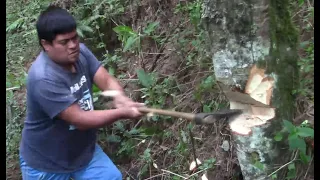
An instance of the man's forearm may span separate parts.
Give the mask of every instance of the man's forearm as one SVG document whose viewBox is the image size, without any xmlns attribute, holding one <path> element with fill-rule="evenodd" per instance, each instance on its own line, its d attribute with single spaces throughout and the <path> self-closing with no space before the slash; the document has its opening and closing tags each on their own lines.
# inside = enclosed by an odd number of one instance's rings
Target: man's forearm
<svg viewBox="0 0 320 180">
<path fill-rule="evenodd" d="M 105 90 L 116 90 L 122 92 L 120 93 L 124 93 L 124 89 L 123 88 L 117 80 L 117 79 L 111 76 L 108 78 L 108 83 L 106 83 L 107 85 L 106 89 L 102 89 Z"/>
<path fill-rule="evenodd" d="M 74 120 L 73 125 L 74 125 L 80 130 L 84 130 L 94 128 L 99 128 L 104 127 L 111 124 L 120 119 L 125 118 L 126 118 L 126 112 L 122 109 L 113 109 L 111 110 L 100 110 L 88 111 L 84 111 L 79 114 L 78 118 L 74 118 Z"/>
<path fill-rule="evenodd" d="M 122 92 L 124 92 L 123 88 L 117 80 L 117 79 L 110 75 L 104 67 L 100 67 L 96 73 L 94 77 L 94 82 L 98 87 L 99 89 L 103 91 L 110 90 L 116 90 Z"/>
</svg>

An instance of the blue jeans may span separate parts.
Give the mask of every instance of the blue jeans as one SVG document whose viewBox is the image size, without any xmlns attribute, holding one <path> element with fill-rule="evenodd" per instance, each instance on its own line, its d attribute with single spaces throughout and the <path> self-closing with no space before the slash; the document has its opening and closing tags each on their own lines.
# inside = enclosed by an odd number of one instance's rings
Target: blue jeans
<svg viewBox="0 0 320 180">
<path fill-rule="evenodd" d="M 93 158 L 89 164 L 84 168 L 75 172 L 71 173 L 50 173 L 39 171 L 28 166 L 20 155 L 20 166 L 22 174 L 23 180 L 70 180 L 71 178 L 75 180 L 92 180 L 90 179 L 99 180 L 122 180 L 122 174 L 109 158 L 103 151 L 99 145 L 96 145 L 96 147 Z"/>
</svg>

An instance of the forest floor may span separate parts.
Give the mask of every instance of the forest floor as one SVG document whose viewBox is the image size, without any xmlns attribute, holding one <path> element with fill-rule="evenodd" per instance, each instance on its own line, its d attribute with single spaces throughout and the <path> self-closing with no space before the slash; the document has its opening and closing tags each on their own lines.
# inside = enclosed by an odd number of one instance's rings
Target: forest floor
<svg viewBox="0 0 320 180">
<path fill-rule="evenodd" d="M 84 41 L 102 61 L 112 75 L 118 78 L 125 89 L 128 96 L 149 106 L 188 112 L 210 112 L 228 107 L 228 103 L 215 82 L 213 66 L 207 50 L 203 31 L 200 27 L 201 17 L 201 0 L 190 1 L 168 0 L 156 1 L 158 0 L 127 1 L 113 0 L 97 2 L 91 1 L 79 2 L 59 0 L 59 3 L 70 5 L 70 10 L 81 24 L 78 30 Z M 106 152 L 120 169 L 125 179 L 199 179 L 206 171 L 209 178 L 214 180 L 235 179 L 241 179 L 241 171 L 236 157 L 234 144 L 227 122 L 219 122 L 211 126 L 196 126 L 183 119 L 159 116 L 153 116 L 144 118 L 136 122 L 125 120 L 116 123 L 99 131 L 99 142 Z M 30 0 L 24 3 L 16 1 L 7 2 L 7 59 L 7 104 L 6 132 L 7 158 L 7 179 L 21 179 L 18 156 L 19 144 L 25 113 L 25 80 L 28 69 L 40 50 L 34 28 L 34 24 L 40 11 L 50 1 Z M 296 118 L 292 121 L 294 125 L 299 125 L 307 119 L 313 126 L 313 89 L 313 2 L 303 1 L 300 5 L 292 2 L 293 19 L 300 31 L 299 46 L 301 74 L 301 88 L 297 90 L 297 111 Z M 313 157 L 309 164 L 303 165 L 297 164 L 297 170 L 294 179 L 313 179 Z M 196 156 L 202 163 L 198 173 L 189 171 L 189 166 Z M 106 108 L 101 98 L 95 95 L 95 105 L 97 109 Z M 230 143 L 228 149 L 221 148 L 226 142 Z"/>
</svg>

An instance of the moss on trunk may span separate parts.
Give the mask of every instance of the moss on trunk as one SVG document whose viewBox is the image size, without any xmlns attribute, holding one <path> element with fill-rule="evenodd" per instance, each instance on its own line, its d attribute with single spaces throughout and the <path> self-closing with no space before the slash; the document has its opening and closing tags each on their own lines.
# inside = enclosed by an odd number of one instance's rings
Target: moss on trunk
<svg viewBox="0 0 320 180">
<path fill-rule="evenodd" d="M 270 41 L 272 45 L 270 48 L 269 59 L 266 69 L 268 73 L 273 73 L 277 75 L 277 81 L 275 90 L 274 95 L 273 104 L 277 109 L 278 117 L 281 119 L 285 119 L 290 121 L 293 119 L 295 107 L 294 106 L 295 102 L 295 98 L 292 93 L 293 90 L 297 88 L 299 74 L 297 61 L 298 59 L 297 47 L 298 39 L 298 33 L 292 22 L 290 13 L 289 8 L 289 0 L 270 0 L 269 10 L 270 22 Z"/>
</svg>

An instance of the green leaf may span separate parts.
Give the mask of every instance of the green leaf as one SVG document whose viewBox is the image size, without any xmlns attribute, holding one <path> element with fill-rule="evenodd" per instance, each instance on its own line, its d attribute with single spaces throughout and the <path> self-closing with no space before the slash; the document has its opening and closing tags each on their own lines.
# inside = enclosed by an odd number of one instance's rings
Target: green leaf
<svg viewBox="0 0 320 180">
<path fill-rule="evenodd" d="M 302 6 L 303 5 L 305 1 L 303 0 L 299 0 L 299 6 Z"/>
<path fill-rule="evenodd" d="M 283 121 L 283 122 L 286 129 L 289 133 L 290 133 L 294 132 L 296 127 L 290 122 L 286 120 Z"/>
<path fill-rule="evenodd" d="M 186 143 L 187 141 L 186 133 L 182 130 L 181 129 L 181 134 L 183 142 Z"/>
<path fill-rule="evenodd" d="M 107 138 L 108 143 L 109 142 L 113 142 L 117 143 L 121 142 L 121 140 L 120 136 L 114 135 L 108 135 Z"/>
<path fill-rule="evenodd" d="M 82 38 L 84 37 L 84 35 L 81 29 L 77 28 L 76 30 L 78 35 Z"/>
<path fill-rule="evenodd" d="M 211 168 L 213 167 L 215 162 L 216 162 L 216 159 L 215 158 L 211 158 L 204 161 L 204 162 L 200 167 L 201 170 Z"/>
<path fill-rule="evenodd" d="M 295 133 L 291 133 L 290 135 L 289 133 L 288 140 L 294 140 L 298 138 L 298 135 Z"/>
<path fill-rule="evenodd" d="M 305 154 L 306 153 L 299 152 L 300 157 L 303 163 L 306 164 L 311 160 L 311 157 Z"/>
<path fill-rule="evenodd" d="M 118 27 L 114 27 L 113 30 L 118 34 L 127 34 L 136 35 L 136 34 L 132 29 L 131 27 L 127 26 L 116 26 Z"/>
<path fill-rule="evenodd" d="M 139 128 L 141 133 L 142 131 L 145 135 L 150 136 L 154 135 L 155 134 L 159 134 L 163 132 L 163 131 L 158 128 L 158 127 L 152 126 L 150 126 L 146 128 Z"/>
<path fill-rule="evenodd" d="M 213 76 L 209 76 L 201 83 L 203 84 L 201 84 L 203 88 L 207 89 L 212 88 L 212 87 L 215 83 Z"/>
<path fill-rule="evenodd" d="M 277 174 L 274 174 L 270 177 L 273 179 L 277 179 Z"/>
<path fill-rule="evenodd" d="M 141 176 L 145 174 L 148 170 L 149 164 L 147 163 L 144 165 L 143 166 L 139 172 L 139 174 L 138 172 L 139 176 Z"/>
<path fill-rule="evenodd" d="M 289 172 L 288 170 L 287 177 L 285 178 L 289 179 L 292 179 L 296 177 L 296 171 L 295 166 L 293 163 L 289 165 L 288 168 Z"/>
<path fill-rule="evenodd" d="M 256 161 L 254 165 L 256 167 L 261 170 L 265 169 L 264 168 L 264 166 L 260 161 Z"/>
<path fill-rule="evenodd" d="M 305 154 L 306 152 L 306 144 L 304 140 L 298 137 L 296 138 L 289 139 L 289 144 L 290 150 L 298 149 Z"/>
<path fill-rule="evenodd" d="M 94 93 L 100 92 L 100 89 L 94 84 L 92 90 L 93 90 L 93 94 Z"/>
<path fill-rule="evenodd" d="M 11 24 L 6 28 L 6 32 L 12 31 L 16 29 L 17 29 L 22 26 L 22 23 L 24 23 L 24 18 L 20 18 L 18 19 Z"/>
<path fill-rule="evenodd" d="M 281 133 L 277 133 L 275 137 L 274 138 L 275 141 L 281 141 L 283 137 Z"/>
<path fill-rule="evenodd" d="M 99 14 L 92 16 L 90 16 L 86 21 L 86 23 L 89 24 L 96 20 L 100 18 L 104 18 L 104 16 L 102 15 L 97 15 Z"/>
<path fill-rule="evenodd" d="M 305 48 L 306 46 L 310 44 L 310 42 L 308 41 L 303 41 L 305 42 L 301 42 L 300 45 L 301 48 Z"/>
<path fill-rule="evenodd" d="M 135 44 L 137 40 L 139 37 L 131 36 L 127 39 L 127 40 L 123 49 L 123 52 L 125 52 L 131 48 L 133 44 Z"/>
<path fill-rule="evenodd" d="M 92 33 L 94 31 L 90 26 L 84 25 L 80 25 L 77 27 L 83 31 Z"/>
<path fill-rule="evenodd" d="M 137 134 L 140 132 L 139 130 L 134 128 L 135 129 L 131 129 L 128 133 L 132 135 Z"/>
<path fill-rule="evenodd" d="M 288 165 L 288 169 L 290 170 L 294 170 L 295 169 L 295 165 L 296 164 L 292 163 Z"/>
<path fill-rule="evenodd" d="M 110 66 L 109 68 L 108 66 L 108 73 L 113 76 L 115 75 L 115 68 L 114 68 Z"/>
<path fill-rule="evenodd" d="M 150 162 L 151 160 L 151 153 L 150 155 L 151 150 L 152 149 L 149 148 L 145 149 L 145 150 L 142 156 L 140 157 L 145 161 Z"/>
<path fill-rule="evenodd" d="M 188 123 L 187 128 L 190 132 L 191 129 L 191 132 L 194 126 L 194 124 L 190 122 L 191 123 Z"/>
<path fill-rule="evenodd" d="M 297 130 L 297 135 L 303 137 L 314 137 L 314 129 L 305 127 L 298 127 Z"/>
<path fill-rule="evenodd" d="M 144 33 L 149 35 L 149 34 L 155 30 L 155 29 L 159 24 L 159 22 L 153 22 L 149 24 L 143 31 Z"/>
<path fill-rule="evenodd" d="M 114 128 L 121 131 L 122 132 L 126 131 L 125 130 L 124 125 L 122 122 L 118 121 L 114 123 Z"/>
<path fill-rule="evenodd" d="M 153 81 L 152 76 L 146 73 L 145 72 L 143 69 L 139 69 L 135 72 L 137 72 L 137 75 L 140 82 L 144 87 L 148 88 L 152 86 L 153 85 Z"/>
<path fill-rule="evenodd" d="M 211 112 L 211 108 L 207 105 L 204 105 L 203 107 L 203 111 L 204 113 L 208 113 Z"/>
</svg>

